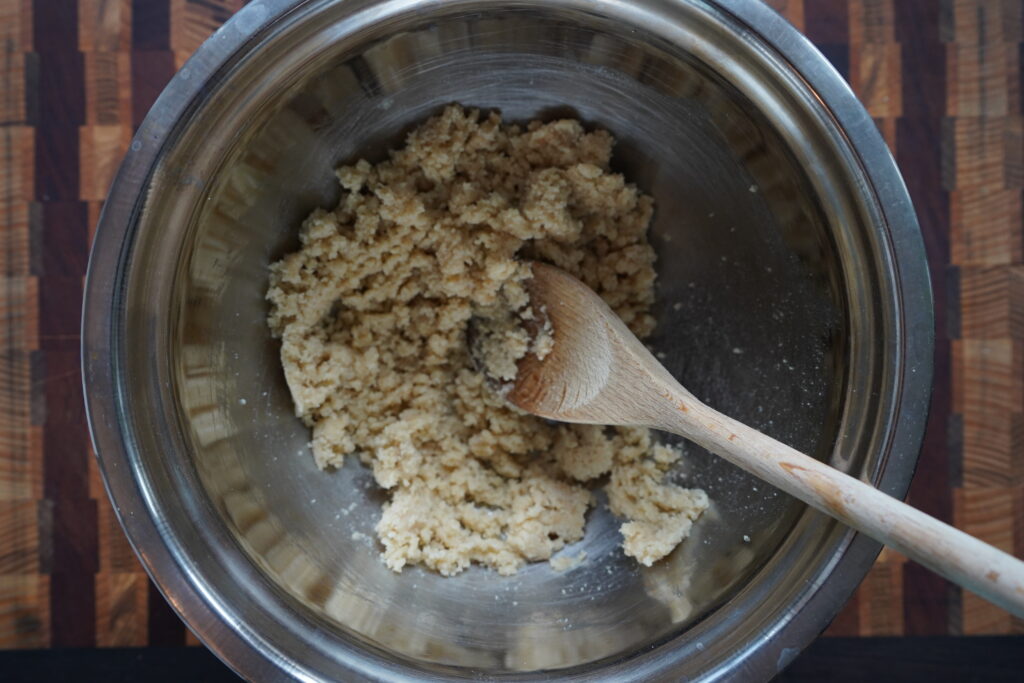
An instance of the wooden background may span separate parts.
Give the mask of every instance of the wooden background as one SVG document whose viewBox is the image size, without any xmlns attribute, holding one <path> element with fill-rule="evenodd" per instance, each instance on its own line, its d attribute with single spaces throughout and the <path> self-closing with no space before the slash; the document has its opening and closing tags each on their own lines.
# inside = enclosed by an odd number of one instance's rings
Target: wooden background
<svg viewBox="0 0 1024 683">
<path fill-rule="evenodd" d="M 79 312 L 90 237 L 111 178 L 134 130 L 167 80 L 201 42 L 244 3 L 235 0 L 0 0 L 0 314 L 0 648 L 178 645 L 195 642 L 148 581 L 127 544 L 107 502 L 90 452 L 79 378 Z M 935 287 L 938 342 L 935 395 L 924 450 L 910 496 L 912 504 L 1018 556 L 1024 555 L 1024 344 L 1022 45 L 1024 0 L 770 0 L 772 4 L 816 44 L 857 91 L 896 155 L 918 209 Z M 832 635 L 951 635 L 1023 633 L 1024 622 L 950 585 L 895 553 L 884 552 L 857 594 L 827 632 Z"/>
</svg>

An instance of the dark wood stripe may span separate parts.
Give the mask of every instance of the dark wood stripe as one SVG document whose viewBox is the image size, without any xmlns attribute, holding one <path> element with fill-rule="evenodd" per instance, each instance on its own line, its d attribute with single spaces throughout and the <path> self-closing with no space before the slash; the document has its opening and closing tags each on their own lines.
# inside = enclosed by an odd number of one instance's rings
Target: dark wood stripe
<svg viewBox="0 0 1024 683">
<path fill-rule="evenodd" d="M 77 279 L 85 275 L 88 259 L 88 208 L 85 202 L 78 201 L 45 201 L 41 204 L 43 248 L 41 256 L 41 276 L 55 280 L 66 279 Z M 80 302 L 74 301 L 66 305 L 59 302 L 53 302 L 73 315 Z M 75 330 L 77 335 L 79 320 L 59 324 L 66 325 L 60 331 Z M 48 296 L 45 291 L 40 291 L 40 297 Z M 41 335 L 48 333 L 41 329 Z M 82 284 L 77 284 L 79 292 Z"/>
<path fill-rule="evenodd" d="M 947 477 L 946 421 L 951 408 L 950 391 L 950 348 L 946 277 L 946 265 L 949 259 L 949 215 L 948 192 L 942 187 L 941 174 L 942 152 L 941 147 L 941 120 L 936 117 L 901 118 L 897 123 L 897 160 L 916 208 L 929 262 L 935 300 L 936 334 L 935 379 L 932 407 L 923 458 L 919 465 L 912 500 L 926 511 L 946 521 L 950 521 L 951 505 Z M 904 77 L 904 82 L 915 79 L 911 73 Z"/>
<path fill-rule="evenodd" d="M 951 467 L 949 417 L 952 406 L 951 391 L 950 326 L 946 279 L 950 253 L 950 220 L 948 191 L 943 187 L 944 140 L 943 121 L 946 105 L 945 47 L 941 40 L 941 4 L 932 0 L 903 0 L 894 3 L 896 39 L 902 44 L 902 96 L 904 117 L 897 121 L 897 159 L 918 214 L 932 277 L 936 319 L 935 382 L 923 448 L 908 498 L 911 504 L 944 521 L 952 522 Z M 934 635 L 947 633 L 950 615 L 948 582 L 909 562 L 904 569 L 903 589 L 905 634 L 910 635 Z"/>
<path fill-rule="evenodd" d="M 953 411 L 952 360 L 948 358 L 949 372 L 948 383 L 943 387 L 948 393 L 950 405 L 947 410 L 945 431 L 947 452 L 945 460 L 948 469 L 947 490 L 950 495 L 950 518 L 944 521 L 952 522 L 952 491 L 963 486 L 964 458 L 963 416 Z M 936 301 L 936 308 L 942 303 L 945 313 L 945 336 L 950 340 L 961 338 L 960 268 L 947 264 L 941 271 L 944 277 L 943 281 L 936 281 L 933 274 L 933 288 L 944 287 L 944 302 Z M 933 272 L 940 271 L 940 264 L 934 264 L 932 268 Z M 945 631 L 937 633 L 928 633 L 928 635 L 944 635 Z M 951 257 L 948 252 L 945 258 L 947 263 Z M 941 322 L 937 319 L 936 325 L 937 331 Z M 945 591 L 940 595 L 945 595 L 949 592 Z"/>
<path fill-rule="evenodd" d="M 936 282 L 934 286 L 943 286 L 945 290 L 946 316 L 946 334 L 951 339 L 958 339 L 962 337 L 961 330 L 962 326 L 960 293 L 961 285 L 960 267 L 953 265 L 947 265 L 944 269 L 944 279 L 940 282 Z"/>
<path fill-rule="evenodd" d="M 957 635 L 960 630 L 959 617 L 959 588 L 955 586 L 930 570 L 909 560 L 903 567 L 903 602 L 905 635 Z"/>
<path fill-rule="evenodd" d="M 936 326 L 933 393 L 923 446 L 908 498 L 910 504 L 946 522 L 952 522 L 951 470 L 949 442 L 949 418 L 952 405 L 950 340 L 947 335 L 945 288 L 941 285 L 944 273 L 941 265 L 948 256 L 948 205 L 943 200 L 946 194 L 939 185 L 936 154 L 930 147 L 937 147 L 937 141 L 922 131 L 930 122 L 902 118 L 898 123 L 898 160 L 916 206 L 929 257 L 933 282 L 939 285 L 934 287 Z M 944 602 L 945 592 L 935 592 L 930 582 L 906 582 L 906 606 L 908 613 L 929 601 L 937 603 Z M 936 604 L 925 610 L 929 618 L 920 619 L 907 616 L 907 635 L 937 635 L 945 633 L 945 619 L 935 619 L 930 617 L 941 608 Z M 925 631 L 913 630 L 910 624 L 927 626 Z"/>
<path fill-rule="evenodd" d="M 132 113 L 133 125 L 138 126 L 145 117 L 152 105 L 175 72 L 174 55 L 169 51 L 135 50 L 132 54 Z"/>
<path fill-rule="evenodd" d="M 170 0 L 132 0 L 131 14 L 132 18 L 132 44 L 134 50 L 170 50 Z"/>
<path fill-rule="evenodd" d="M 949 462 L 949 477 L 950 487 L 954 489 L 962 487 L 964 480 L 963 446 L 964 440 L 964 421 L 962 415 L 954 413 L 949 416 L 948 431 L 948 446 L 950 455 Z"/>
<path fill-rule="evenodd" d="M 812 0 L 804 3 L 805 33 L 809 39 L 818 44 L 849 44 L 849 0 Z"/>
<path fill-rule="evenodd" d="M 39 252 L 31 260 L 39 277 L 39 339 L 43 373 L 34 389 L 43 396 L 43 469 L 46 521 L 50 535 L 44 542 L 50 574 L 50 615 L 51 645 L 55 647 L 94 646 L 95 638 L 94 575 L 98 562 L 95 500 L 89 499 L 88 440 L 81 386 L 79 356 L 79 317 L 88 242 L 87 206 L 79 200 L 79 127 L 85 121 L 84 61 L 78 49 L 78 4 L 71 0 L 36 0 L 33 4 L 33 31 L 38 68 L 35 81 L 35 216 L 31 226 L 41 234 L 30 242 Z"/>
<path fill-rule="evenodd" d="M 1018 66 L 1017 81 L 1017 99 L 1016 106 L 1018 112 L 1024 112 L 1024 43 L 1017 44 L 1017 62 Z M 1010 106 L 1013 107 L 1014 103 L 1010 102 Z M 1021 16 L 1024 17 L 1024 11 Z"/>
<path fill-rule="evenodd" d="M 183 623 L 166 601 L 154 584 L 150 580 L 148 592 L 148 645 L 153 646 L 184 646 L 186 629 Z"/>
<path fill-rule="evenodd" d="M 946 45 L 942 43 L 940 34 L 941 6 L 947 3 L 932 0 L 900 0 L 893 3 L 895 23 L 894 31 L 896 39 L 903 47 L 901 54 L 903 116 L 909 118 L 939 120 L 946 114 Z M 932 140 L 937 143 L 940 139 L 939 131 L 931 130 Z"/>
<path fill-rule="evenodd" d="M 89 497 L 87 432 L 81 388 L 77 328 L 74 324 L 81 295 L 81 278 L 44 276 L 40 287 L 41 309 L 40 326 L 45 366 L 44 385 L 45 415 L 43 448 L 45 496 L 49 502 L 50 537 L 49 541 L 51 645 L 55 647 L 80 647 L 95 645 L 95 609 L 93 576 L 98 567 L 97 513 L 95 501 Z M 79 228 L 85 231 L 84 219 L 79 222 Z M 56 248 L 53 242 L 47 242 L 50 249 Z"/>
<path fill-rule="evenodd" d="M 50 594 L 51 646 L 56 647 L 86 647 L 95 645 L 95 624 L 94 575 L 98 567 L 97 513 L 95 500 L 89 498 L 87 433 L 80 377 L 78 349 L 71 351 L 46 351 L 47 376 L 45 388 L 47 407 L 44 444 L 45 480 L 45 495 L 52 503 L 52 548 Z"/>
<path fill-rule="evenodd" d="M 79 128 L 84 122 L 84 105 L 83 58 L 77 47 L 77 12 L 75 2 L 52 0 L 37 0 L 33 7 L 35 45 L 38 55 L 34 97 L 36 110 L 35 157 L 36 197 L 42 201 L 63 200 L 77 200 L 79 193 L 78 152 Z"/>
<path fill-rule="evenodd" d="M 850 67 L 849 26 L 848 0 L 815 0 L 805 3 L 805 33 L 845 79 L 849 79 Z"/>
<path fill-rule="evenodd" d="M 39 341 L 44 353 L 52 351 L 78 351 L 80 339 L 80 310 L 83 291 L 82 282 L 86 270 L 88 247 L 87 207 L 83 202 L 46 202 L 42 204 L 42 223 L 43 241 L 42 268 L 39 290 Z M 54 375 L 47 362 L 47 381 Z"/>
<path fill-rule="evenodd" d="M 832 637 L 850 637 L 859 635 L 860 624 L 859 613 L 860 593 L 858 590 L 850 599 L 822 635 Z"/>
</svg>

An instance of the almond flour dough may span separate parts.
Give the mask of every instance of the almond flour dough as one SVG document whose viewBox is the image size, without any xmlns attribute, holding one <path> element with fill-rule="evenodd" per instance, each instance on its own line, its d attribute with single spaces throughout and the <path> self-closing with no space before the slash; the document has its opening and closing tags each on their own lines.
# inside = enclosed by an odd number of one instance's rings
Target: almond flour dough
<svg viewBox="0 0 1024 683">
<path fill-rule="evenodd" d="M 281 360 L 297 413 L 312 429 L 312 451 L 319 468 L 339 467 L 348 453 L 358 455 L 390 495 L 376 529 L 387 565 L 398 572 L 407 564 L 422 564 L 445 575 L 456 575 L 474 562 L 511 575 L 526 562 L 546 560 L 565 545 L 581 539 L 594 481 L 603 476 L 611 511 L 622 519 L 623 551 L 647 566 L 665 555 L 684 539 L 708 502 L 704 491 L 680 488 L 665 479 L 680 453 L 653 442 L 649 430 L 551 424 L 514 409 L 489 388 L 469 357 L 466 334 L 471 316 L 526 305 L 524 259 L 547 261 L 572 273 L 595 290 L 640 337 L 651 333 L 655 256 L 646 236 L 653 201 L 608 168 L 614 139 L 605 131 L 586 132 L 577 120 L 503 127 L 499 117 L 451 106 L 410 134 L 405 145 L 376 166 L 362 160 L 336 172 L 344 192 L 334 211 L 315 210 L 301 226 L 301 248 L 271 266 L 269 328 L 281 341 Z"/>
</svg>

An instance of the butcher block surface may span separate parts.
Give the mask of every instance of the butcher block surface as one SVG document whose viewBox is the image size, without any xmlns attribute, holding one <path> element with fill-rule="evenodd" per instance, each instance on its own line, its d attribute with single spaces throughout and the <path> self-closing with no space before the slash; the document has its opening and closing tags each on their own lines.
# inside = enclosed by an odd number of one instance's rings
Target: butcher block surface
<svg viewBox="0 0 1024 683">
<path fill-rule="evenodd" d="M 0 368 L 0 649 L 174 646 L 196 643 L 148 579 L 129 546 L 106 498 L 89 442 L 80 380 L 80 309 L 89 245 L 106 192 L 132 134 L 165 84 L 201 42 L 245 3 L 235 0 L 0 0 L 0 311 L 3 317 Z M 913 505 L 1015 555 L 1024 556 L 1024 194 L 1024 122 L 1022 108 L 1024 4 L 1021 0 L 773 0 L 769 2 L 812 40 L 854 88 L 893 151 L 918 211 L 933 279 L 937 326 L 934 394 L 924 447 L 909 498 Z M 825 634 L 839 636 L 920 636 L 1024 633 L 1024 622 L 956 587 L 894 552 L 883 551 L 861 588 Z"/>
</svg>

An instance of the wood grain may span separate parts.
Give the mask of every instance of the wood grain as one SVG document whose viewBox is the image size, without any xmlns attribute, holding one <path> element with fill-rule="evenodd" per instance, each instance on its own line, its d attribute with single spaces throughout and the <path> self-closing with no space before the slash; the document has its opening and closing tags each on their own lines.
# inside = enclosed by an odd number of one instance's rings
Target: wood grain
<svg viewBox="0 0 1024 683">
<path fill-rule="evenodd" d="M 1024 213 L 1022 209 L 1022 192 L 1015 188 L 994 188 L 984 184 L 951 191 L 950 196 L 951 226 L 951 261 L 962 266 L 1007 266 L 1021 263 L 1024 256 L 1024 237 L 1021 230 Z M 964 305 L 964 313 L 968 313 L 969 306 Z"/>
<path fill-rule="evenodd" d="M 1022 438 L 1024 431 L 1024 297 L 1022 286 L 1022 170 L 1021 47 L 1024 3 L 1009 0 L 953 2 L 947 73 L 954 86 L 947 95 L 948 114 L 952 119 L 949 157 L 952 222 L 951 260 L 959 275 L 960 339 L 954 343 L 954 407 L 962 423 L 962 478 L 954 492 L 955 521 L 963 528 L 1019 556 L 1024 551 L 1018 511 L 1024 477 Z M 964 593 L 959 611 L 962 634 L 1019 632 L 1021 621 Z"/>
<path fill-rule="evenodd" d="M 0 334 L 0 647 L 42 647 L 49 644 L 49 581 L 44 574 L 50 541 L 44 525 L 49 516 L 47 504 L 43 500 L 43 467 L 40 434 L 34 423 L 32 406 L 33 355 L 39 345 L 38 324 L 38 286 L 31 267 L 30 232 L 34 222 L 33 198 L 36 192 L 36 133 L 31 121 L 33 110 L 26 75 L 33 64 L 33 29 L 30 1 L 0 3 L 0 315 L 3 319 Z"/>
<path fill-rule="evenodd" d="M 64 643 L 68 632 L 96 645 L 142 644 L 132 630 L 141 622 L 147 643 L 185 643 L 184 629 L 148 582 L 129 550 L 91 468 L 80 410 L 75 410 L 78 332 L 77 307 L 86 250 L 110 176 L 133 130 L 174 70 L 243 2 L 233 0 L 0 0 L 0 317 L 0 549 L 0 614 L 0 647 L 40 647 Z M 1024 187 L 1021 50 L 1024 4 L 1021 0 L 770 0 L 770 4 L 818 44 L 861 97 L 896 156 L 918 210 L 935 284 L 938 325 L 936 388 L 926 440 L 910 501 L 945 519 L 963 521 L 1024 554 L 1024 417 L 1013 373 L 1020 374 L 1020 345 L 1024 340 Z M 979 604 L 913 563 L 884 553 L 860 590 L 829 631 L 834 634 L 938 634 L 1022 632 L 1021 622 Z M 74 516 L 81 516 L 93 548 L 63 536 Z M 54 638 L 51 613 L 91 624 L 83 629 L 73 623 Z M 63 608 L 50 595 L 89 584 Z M 65 481 L 59 469 L 87 477 L 88 483 Z M 54 562 L 71 562 L 54 573 Z"/>
</svg>

